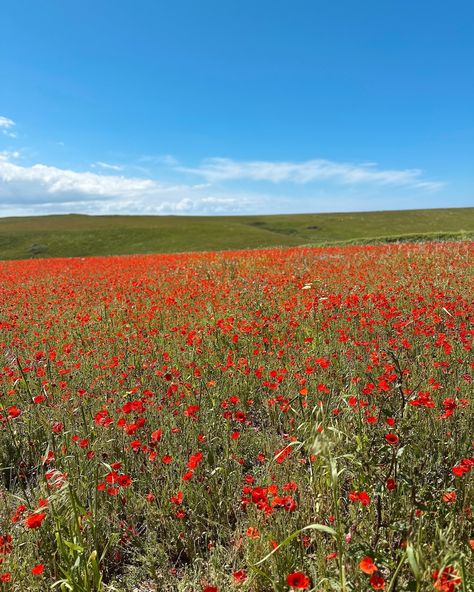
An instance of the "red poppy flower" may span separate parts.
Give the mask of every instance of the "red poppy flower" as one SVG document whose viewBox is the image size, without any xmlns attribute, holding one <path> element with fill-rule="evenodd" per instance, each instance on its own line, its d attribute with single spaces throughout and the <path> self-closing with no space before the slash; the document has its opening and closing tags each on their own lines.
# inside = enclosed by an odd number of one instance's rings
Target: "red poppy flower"
<svg viewBox="0 0 474 592">
<path fill-rule="evenodd" d="M 44 569 L 44 564 L 37 564 L 32 568 L 31 573 L 34 575 L 40 575 L 43 573 Z"/>
<path fill-rule="evenodd" d="M 7 534 L 3 536 L 1 534 L 0 537 L 0 555 L 6 555 L 12 552 L 13 547 L 12 544 L 12 539 L 11 535 Z M 1 560 L 0 558 L 0 562 L 1 564 Z"/>
<path fill-rule="evenodd" d="M 370 584 L 374 590 L 384 590 L 385 586 L 385 581 L 383 577 L 379 574 L 375 573 L 371 576 L 370 580 Z"/>
<path fill-rule="evenodd" d="M 308 589 L 310 585 L 310 581 L 309 577 L 302 572 L 292 572 L 287 577 L 287 584 L 291 587 L 295 589 L 300 589 L 304 590 Z"/>
<path fill-rule="evenodd" d="M 397 435 L 392 433 L 389 433 L 385 435 L 385 439 L 389 444 L 394 445 L 398 443 L 399 441 L 399 439 Z"/>
<path fill-rule="evenodd" d="M 246 533 L 249 538 L 255 539 L 260 537 L 260 534 L 257 528 L 253 527 L 249 527 L 248 529 L 247 527 Z"/>
<path fill-rule="evenodd" d="M 151 440 L 154 442 L 160 442 L 162 435 L 162 430 L 160 429 L 158 429 L 151 433 Z"/>
<path fill-rule="evenodd" d="M 187 462 L 187 467 L 192 470 L 196 468 L 198 464 L 202 461 L 203 457 L 202 453 L 201 452 L 197 452 L 190 457 L 188 463 Z"/>
<path fill-rule="evenodd" d="M 245 570 L 241 569 L 234 572 L 233 573 L 233 577 L 235 581 L 239 583 L 243 583 L 246 579 L 247 578 L 247 574 Z"/>
<path fill-rule="evenodd" d="M 171 496 L 170 501 L 172 503 L 176 505 L 180 505 L 182 503 L 183 497 L 183 493 L 182 491 L 178 491 L 176 495 Z"/>
<path fill-rule="evenodd" d="M 455 476 L 460 477 L 464 475 L 469 470 L 465 467 L 461 466 L 456 466 L 452 468 L 452 472 Z"/>
<path fill-rule="evenodd" d="M 123 487 L 126 487 L 131 485 L 132 481 L 132 479 L 127 475 L 120 475 L 118 478 L 118 484 Z"/>
<path fill-rule="evenodd" d="M 457 495 L 455 491 L 451 491 L 449 492 L 445 492 L 442 497 L 443 502 L 450 504 L 455 502 L 457 498 Z"/>
<path fill-rule="evenodd" d="M 46 513 L 33 513 L 26 517 L 24 523 L 25 527 L 32 529 L 35 529 L 40 527 L 46 515 Z"/>
<path fill-rule="evenodd" d="M 372 558 L 368 556 L 366 556 L 360 561 L 359 566 L 359 568 L 365 573 L 369 575 L 372 575 L 376 570 L 377 572 L 377 568 Z"/>
<path fill-rule="evenodd" d="M 13 406 L 8 409 L 8 414 L 10 418 L 15 418 L 22 414 L 19 408 L 15 406 Z"/>
<path fill-rule="evenodd" d="M 364 491 L 359 492 L 355 491 L 349 493 L 349 500 L 352 501 L 359 501 L 362 505 L 367 506 L 370 504 L 370 496 Z"/>
<path fill-rule="evenodd" d="M 441 592 L 455 592 L 455 588 L 463 582 L 460 577 L 456 571 L 453 566 L 447 566 L 440 571 L 436 570 L 432 573 L 432 578 L 434 582 L 433 585 L 435 589 Z"/>
</svg>

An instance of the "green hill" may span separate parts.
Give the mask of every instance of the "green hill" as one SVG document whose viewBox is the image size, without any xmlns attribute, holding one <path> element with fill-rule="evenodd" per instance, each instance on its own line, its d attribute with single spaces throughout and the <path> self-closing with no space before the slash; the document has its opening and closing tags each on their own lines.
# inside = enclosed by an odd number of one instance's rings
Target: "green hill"
<svg viewBox="0 0 474 592">
<path fill-rule="evenodd" d="M 374 242 L 400 240 L 416 240 L 474 238 L 474 208 L 439 209 L 348 213 L 245 216 L 110 216 L 64 215 L 8 218 L 0 219 L 0 259 L 128 254 L 235 249 L 281 246 L 313 245 L 336 242 Z"/>
</svg>

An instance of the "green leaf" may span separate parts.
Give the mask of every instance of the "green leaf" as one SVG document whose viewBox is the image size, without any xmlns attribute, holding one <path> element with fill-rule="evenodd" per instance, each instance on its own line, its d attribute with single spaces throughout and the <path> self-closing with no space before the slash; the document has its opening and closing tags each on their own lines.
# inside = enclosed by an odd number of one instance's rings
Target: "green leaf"
<svg viewBox="0 0 474 592">
<path fill-rule="evenodd" d="M 65 545 L 69 547 L 70 549 L 74 551 L 78 551 L 80 553 L 84 552 L 84 548 L 77 544 L 73 543 L 69 541 L 63 541 Z"/>
<path fill-rule="evenodd" d="M 418 583 L 420 576 L 420 570 L 416 556 L 413 547 L 411 543 L 407 544 L 406 552 L 408 561 L 412 571 Z"/>
<path fill-rule="evenodd" d="M 336 538 L 337 534 L 335 530 L 325 525 L 321 524 L 312 524 L 305 527 L 294 532 L 285 539 L 276 547 L 262 559 L 255 563 L 252 567 L 259 565 L 264 562 L 272 555 L 281 548 L 287 545 L 295 538 L 301 533 L 307 530 L 315 530 L 329 534 L 330 534 Z"/>
</svg>

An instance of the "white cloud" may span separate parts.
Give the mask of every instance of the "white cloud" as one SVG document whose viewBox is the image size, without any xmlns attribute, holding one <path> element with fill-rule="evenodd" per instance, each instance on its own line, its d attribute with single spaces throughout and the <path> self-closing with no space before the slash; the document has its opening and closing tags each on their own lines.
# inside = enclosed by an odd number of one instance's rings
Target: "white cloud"
<svg viewBox="0 0 474 592">
<path fill-rule="evenodd" d="M 0 128 L 4 128 L 9 129 L 13 127 L 14 127 L 15 123 L 14 121 L 4 116 L 0 116 Z"/>
<path fill-rule="evenodd" d="M 75 211 L 87 213 L 141 213 L 145 214 L 162 213 L 209 213 L 242 212 L 244 208 L 254 205 L 261 200 L 261 196 L 241 193 L 209 192 L 209 184 L 181 184 L 161 183 L 152 179 L 102 174 L 91 172 L 81 172 L 40 164 L 25 167 L 11 160 L 20 154 L 3 152 L 0 156 L 0 215 L 7 215 Z"/>
<path fill-rule="evenodd" d="M 17 134 L 13 131 L 11 131 L 14 126 L 15 126 L 15 122 L 11 119 L 7 117 L 3 116 L 0 116 L 0 128 L 3 134 L 7 136 L 12 138 L 16 138 Z"/>
<path fill-rule="evenodd" d="M 443 183 L 428 181 L 423 179 L 421 170 L 417 169 L 379 169 L 374 163 L 352 164 L 320 159 L 309 160 L 300 162 L 242 161 L 225 158 L 208 158 L 197 167 L 176 167 L 176 170 L 201 176 L 212 182 L 243 179 L 276 183 L 288 182 L 302 184 L 331 181 L 346 185 L 375 184 L 380 185 L 407 186 L 422 189 L 434 190 L 442 187 Z"/>
<path fill-rule="evenodd" d="M 93 164 L 92 165 L 93 168 L 99 168 L 107 170 L 118 171 L 124 170 L 122 169 L 124 168 L 118 165 L 106 163 L 101 161 L 98 161 Z"/>
<path fill-rule="evenodd" d="M 0 165 L 0 179 L 3 183 L 2 193 L 9 188 L 21 186 L 34 188 L 50 196 L 67 194 L 86 195 L 93 195 L 107 197 L 135 195 L 150 189 L 154 184 L 152 180 L 121 177 L 85 172 L 80 172 L 39 164 L 28 167 L 15 164 L 8 160 L 4 160 Z"/>
</svg>

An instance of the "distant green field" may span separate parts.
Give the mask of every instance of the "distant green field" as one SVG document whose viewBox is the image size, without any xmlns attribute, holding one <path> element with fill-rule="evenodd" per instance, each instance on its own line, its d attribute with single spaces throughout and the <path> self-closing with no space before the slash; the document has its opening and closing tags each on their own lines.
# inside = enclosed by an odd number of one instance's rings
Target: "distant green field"
<svg viewBox="0 0 474 592">
<path fill-rule="evenodd" d="M 284 246 L 312 245 L 347 242 L 383 242 L 399 240 L 465 239 L 474 237 L 474 208 L 441 209 L 348 213 L 249 216 L 216 216 L 212 217 L 166 216 L 106 216 L 66 215 L 8 218 L 0 219 L 0 259 L 18 259 L 36 257 L 60 257 L 133 254 L 254 248 Z"/>
</svg>

